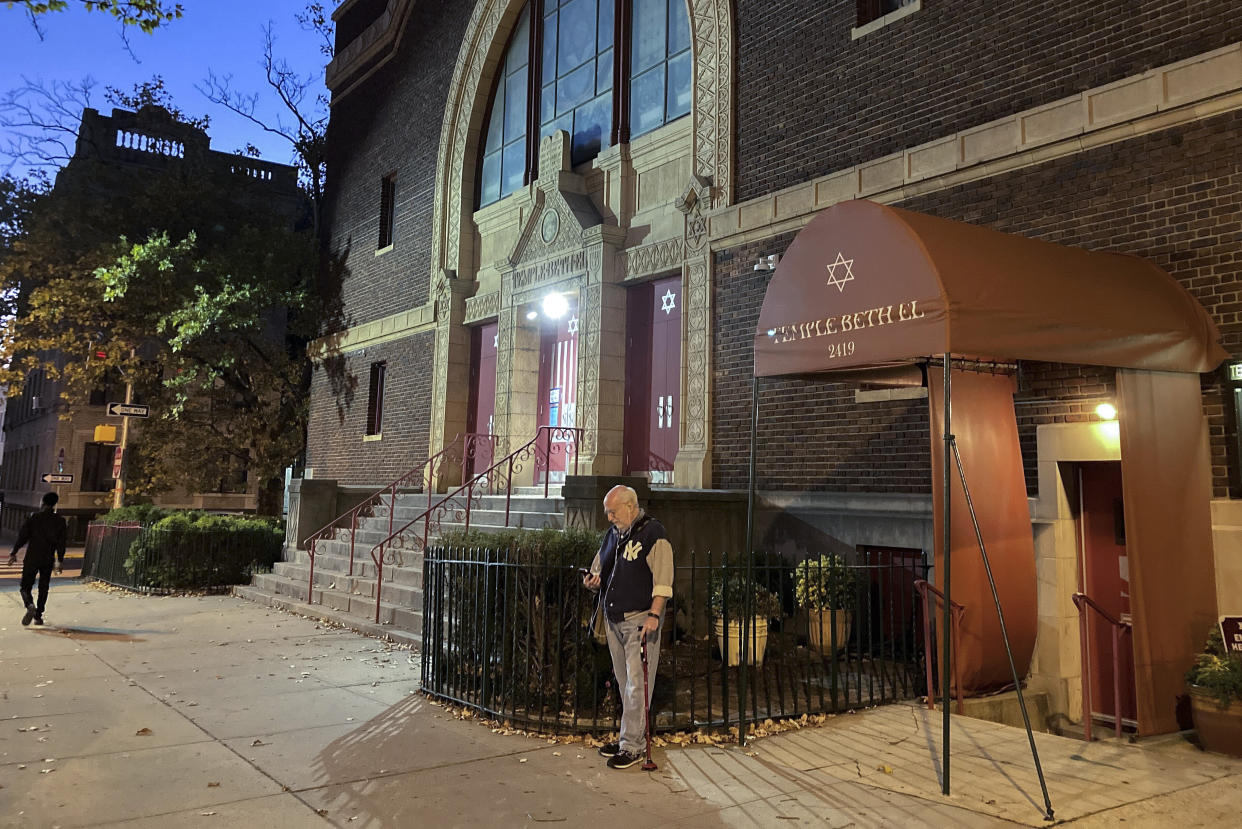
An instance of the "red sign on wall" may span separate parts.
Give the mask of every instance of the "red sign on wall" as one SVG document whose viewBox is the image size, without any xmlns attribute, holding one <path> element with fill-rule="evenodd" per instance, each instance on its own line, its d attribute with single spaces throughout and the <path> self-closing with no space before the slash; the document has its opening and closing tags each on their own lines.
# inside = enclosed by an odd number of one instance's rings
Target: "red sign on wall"
<svg viewBox="0 0 1242 829">
<path fill-rule="evenodd" d="M 1242 656 L 1242 617 L 1236 616 L 1221 616 L 1219 622 L 1226 652 L 1230 654 Z"/>
</svg>

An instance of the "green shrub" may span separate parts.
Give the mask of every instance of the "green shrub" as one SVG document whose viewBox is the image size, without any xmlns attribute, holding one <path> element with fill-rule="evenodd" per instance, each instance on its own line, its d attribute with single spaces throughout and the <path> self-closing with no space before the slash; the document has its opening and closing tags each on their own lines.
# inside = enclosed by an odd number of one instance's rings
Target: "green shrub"
<svg viewBox="0 0 1242 829">
<path fill-rule="evenodd" d="M 145 529 L 129 550 L 124 567 L 134 586 L 161 589 L 203 589 L 247 582 L 254 571 L 269 569 L 279 559 L 284 535 L 280 523 L 262 519 L 184 511 L 167 514 Z"/>
<path fill-rule="evenodd" d="M 737 572 L 713 571 L 709 585 L 709 607 L 714 617 L 720 619 L 727 617 L 731 620 L 736 620 L 749 609 L 756 618 L 778 618 L 782 615 L 780 598 L 757 581 Z"/>
<path fill-rule="evenodd" d="M 469 549 L 484 549 L 503 554 L 504 561 L 536 563 L 548 566 L 588 566 L 600 546 L 601 533 L 579 528 L 558 529 L 548 528 L 537 529 L 507 528 L 496 533 L 474 529 L 468 531 L 457 529 L 443 533 L 436 545 L 448 548 Z"/>
<path fill-rule="evenodd" d="M 856 573 L 848 566 L 844 557 L 836 554 L 824 554 L 815 559 L 806 559 L 795 567 L 796 579 L 795 591 L 798 604 L 802 607 L 814 610 L 836 609 L 841 610 L 852 610 L 857 602 L 859 580 Z"/>
<path fill-rule="evenodd" d="M 150 525 L 172 514 L 173 510 L 146 504 L 136 504 L 113 509 L 96 519 L 97 522 L 106 524 L 110 526 L 122 523 L 139 523 L 145 525 Z"/>
<path fill-rule="evenodd" d="M 1186 682 L 1212 695 L 1222 707 L 1228 707 L 1233 701 L 1242 700 L 1242 660 L 1226 651 L 1221 633 L 1218 628 L 1213 627 L 1202 652 L 1197 655 L 1194 663 L 1185 676 Z"/>
</svg>

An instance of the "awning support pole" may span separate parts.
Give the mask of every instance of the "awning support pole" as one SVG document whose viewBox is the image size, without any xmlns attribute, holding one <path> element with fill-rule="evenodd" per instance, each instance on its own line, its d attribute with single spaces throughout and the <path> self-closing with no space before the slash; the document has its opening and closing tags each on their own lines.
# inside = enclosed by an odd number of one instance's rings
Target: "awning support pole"
<svg viewBox="0 0 1242 829">
<path fill-rule="evenodd" d="M 952 602 L 951 579 L 951 483 L 949 459 L 950 447 L 955 443 L 951 430 L 951 353 L 945 352 L 943 362 L 944 424 L 942 524 L 943 576 L 943 591 L 945 595 L 942 626 L 943 652 L 941 665 L 942 669 L 942 794 L 950 795 L 950 691 L 951 637 L 952 625 L 951 614 Z"/>
<path fill-rule="evenodd" d="M 748 482 L 748 494 L 746 528 L 746 546 L 745 550 L 748 582 L 753 576 L 752 570 L 754 543 L 754 513 L 756 489 L 756 455 L 759 388 L 759 378 L 755 375 L 752 379 L 752 400 L 750 434 L 750 448 Z M 739 746 L 744 747 L 746 743 L 746 730 L 745 721 L 747 638 L 746 621 L 743 615 L 741 651 L 741 662 L 738 673 L 741 690 L 741 703 L 739 707 L 739 730 L 738 734 Z"/>
<path fill-rule="evenodd" d="M 1025 725 L 1029 743 L 1044 799 L 1045 807 L 1045 820 L 1052 821 L 1054 814 L 1033 734 L 1020 679 L 1017 672 L 1007 633 L 1001 604 L 968 487 L 959 449 L 954 437 L 950 435 L 946 438 L 951 445 L 977 541 L 993 597 L 1017 695 Z M 947 779 L 947 747 L 946 749 L 946 781 Z M 947 694 L 945 708 L 947 713 Z M 946 462 L 946 475 L 948 470 Z"/>
</svg>

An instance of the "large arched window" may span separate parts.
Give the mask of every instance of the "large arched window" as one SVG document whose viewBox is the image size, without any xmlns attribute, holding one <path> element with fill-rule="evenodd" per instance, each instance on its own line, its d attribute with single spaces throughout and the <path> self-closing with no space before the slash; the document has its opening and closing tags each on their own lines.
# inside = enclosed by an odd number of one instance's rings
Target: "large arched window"
<svg viewBox="0 0 1242 829">
<path fill-rule="evenodd" d="M 572 162 L 578 164 L 591 160 L 604 148 L 651 130 L 690 113 L 692 74 L 689 25 L 686 0 L 532 0 L 524 9 L 508 44 L 490 102 L 487 131 L 482 152 L 478 204 L 491 204 L 528 183 L 537 173 L 537 141 L 559 129 L 570 134 Z"/>
</svg>

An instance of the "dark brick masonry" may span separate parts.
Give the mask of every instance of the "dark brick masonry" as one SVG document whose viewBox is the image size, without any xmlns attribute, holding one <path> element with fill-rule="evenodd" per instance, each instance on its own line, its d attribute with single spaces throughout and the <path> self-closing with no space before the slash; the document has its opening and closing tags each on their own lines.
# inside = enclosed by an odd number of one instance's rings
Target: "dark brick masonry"
<svg viewBox="0 0 1242 829">
<path fill-rule="evenodd" d="M 738 60 L 738 199 L 743 201 L 912 146 L 1242 40 L 1242 19 L 1236 3 L 1219 0 L 950 0 L 923 0 L 922 10 L 853 41 L 849 34 L 856 21 L 856 0 L 737 0 Z"/>
</svg>

